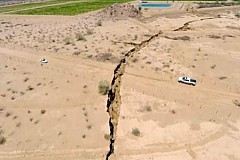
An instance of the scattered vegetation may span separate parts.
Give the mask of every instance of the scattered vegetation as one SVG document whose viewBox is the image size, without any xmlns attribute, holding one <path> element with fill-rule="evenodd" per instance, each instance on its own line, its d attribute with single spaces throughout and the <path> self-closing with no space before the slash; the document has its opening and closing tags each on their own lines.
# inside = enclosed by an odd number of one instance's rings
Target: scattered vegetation
<svg viewBox="0 0 240 160">
<path fill-rule="evenodd" d="M 135 136 L 140 136 L 140 132 L 138 128 L 133 128 L 132 130 L 132 134 Z"/>
<path fill-rule="evenodd" d="M 110 87 L 109 86 L 109 82 L 105 80 L 99 82 L 99 88 L 98 86 L 99 92 L 101 95 L 106 95 L 108 92 Z"/>
</svg>

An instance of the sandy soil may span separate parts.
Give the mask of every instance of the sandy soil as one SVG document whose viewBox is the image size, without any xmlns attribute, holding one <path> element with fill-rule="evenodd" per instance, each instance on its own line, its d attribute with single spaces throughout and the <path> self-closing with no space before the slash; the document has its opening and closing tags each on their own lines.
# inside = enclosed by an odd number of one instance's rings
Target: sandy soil
<svg viewBox="0 0 240 160">
<path fill-rule="evenodd" d="M 155 10 L 145 9 L 141 18 L 128 18 L 128 14 L 124 12 L 122 16 L 112 17 L 96 12 L 84 15 L 71 17 L 67 16 L 28 16 L 0 15 L 0 131 L 0 135 L 6 138 L 6 142 L 0 145 L 0 159 L 48 160 L 59 159 L 105 159 L 105 155 L 108 150 L 108 114 L 106 108 L 107 96 L 98 94 L 98 85 L 101 80 L 111 81 L 114 68 L 123 55 L 134 47 L 134 43 L 139 43 L 162 30 L 158 38 L 153 40 L 130 58 L 123 77 L 121 89 L 122 103 L 116 143 L 115 155 L 110 158 L 124 160 L 130 159 L 137 160 L 148 159 L 181 160 L 196 159 L 201 160 L 210 159 L 233 160 L 240 159 L 240 155 L 238 151 L 240 147 L 240 69 L 240 19 L 235 16 L 240 9 L 236 7 L 189 12 L 183 12 L 178 5 L 179 11 Z M 177 77 L 187 75 L 197 79 L 198 83 L 195 87 L 177 83 Z M 41 66 L 38 60 L 44 56 L 50 62 Z M 80 32 L 87 39 L 77 41 L 75 35 Z M 140 132 L 140 136 L 133 136 L 132 131 L 136 127 Z M 189 25 L 181 29 L 189 21 Z"/>
</svg>

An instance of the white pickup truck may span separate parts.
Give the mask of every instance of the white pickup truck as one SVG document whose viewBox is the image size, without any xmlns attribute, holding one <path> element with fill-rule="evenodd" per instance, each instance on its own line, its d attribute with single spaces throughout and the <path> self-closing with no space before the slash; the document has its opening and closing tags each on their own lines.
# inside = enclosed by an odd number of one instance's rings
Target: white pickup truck
<svg viewBox="0 0 240 160">
<path fill-rule="evenodd" d="M 191 85 L 195 86 L 197 82 L 196 80 L 189 77 L 183 76 L 184 77 L 179 77 L 178 80 L 179 83 L 182 83 Z"/>
</svg>

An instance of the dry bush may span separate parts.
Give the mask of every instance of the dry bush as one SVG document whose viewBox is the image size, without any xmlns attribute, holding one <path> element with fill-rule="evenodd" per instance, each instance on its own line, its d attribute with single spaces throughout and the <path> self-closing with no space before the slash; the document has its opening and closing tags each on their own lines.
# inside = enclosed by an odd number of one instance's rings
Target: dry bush
<svg viewBox="0 0 240 160">
<path fill-rule="evenodd" d="M 132 134 L 135 136 L 140 136 L 140 132 L 138 128 L 133 128 L 132 130 Z"/>
<path fill-rule="evenodd" d="M 169 68 L 171 66 L 168 64 L 164 64 L 163 66 L 165 69 L 165 67 Z"/>
<path fill-rule="evenodd" d="M 19 121 L 16 125 L 17 129 L 18 128 L 22 125 L 21 124 Z"/>
<path fill-rule="evenodd" d="M 44 110 L 43 108 L 41 111 L 41 114 L 45 114 L 46 112 L 45 108 Z"/>
<path fill-rule="evenodd" d="M 37 124 L 41 121 L 37 120 L 33 123 L 36 124 Z"/>
<path fill-rule="evenodd" d="M 12 81 L 9 81 L 5 84 L 9 84 L 13 82 Z"/>
<path fill-rule="evenodd" d="M 80 51 L 77 51 L 73 52 L 73 55 L 77 55 L 77 56 L 81 54 L 81 52 Z"/>
<path fill-rule="evenodd" d="M 134 63 L 138 62 L 138 58 L 133 58 L 135 59 L 132 59 L 133 64 Z"/>
<path fill-rule="evenodd" d="M 138 35 L 134 35 L 134 40 L 137 40 L 138 39 Z"/>
<path fill-rule="evenodd" d="M 216 65 L 215 64 L 211 66 L 211 69 L 215 69 Z"/>
<path fill-rule="evenodd" d="M 115 56 L 111 53 L 102 53 L 95 56 L 95 57 L 97 61 L 100 61 L 104 62 L 108 61 L 114 63 L 115 63 L 119 62 L 119 58 Z"/>
<path fill-rule="evenodd" d="M 189 41 L 190 39 L 190 37 L 188 36 L 182 36 L 178 37 L 174 37 L 173 40 L 178 40 Z"/>
<path fill-rule="evenodd" d="M 90 129 L 88 130 L 92 129 L 92 125 L 87 125 L 87 129 Z"/>
<path fill-rule="evenodd" d="M 145 105 L 144 108 L 145 111 L 150 112 L 152 111 L 152 107 L 149 105 Z"/>
<path fill-rule="evenodd" d="M 170 112 L 173 114 L 176 114 L 176 112 L 173 108 Z"/>
<path fill-rule="evenodd" d="M 102 21 L 100 20 L 99 19 L 96 23 L 97 26 L 102 26 Z"/>
<path fill-rule="evenodd" d="M 151 62 L 149 61 L 147 61 L 146 64 L 151 64 Z"/>
<path fill-rule="evenodd" d="M 6 143 L 6 138 L 2 135 L 4 132 L 1 128 L 0 133 L 0 145 L 2 145 Z"/>
<path fill-rule="evenodd" d="M 93 30 L 94 29 L 90 29 L 88 28 L 86 32 L 87 35 L 92 35 L 94 33 Z"/>
<path fill-rule="evenodd" d="M 214 35 L 210 35 L 207 37 L 215 39 L 220 39 L 221 37 L 222 36 Z"/>
<path fill-rule="evenodd" d="M 240 101 L 239 101 L 236 99 L 234 99 L 233 102 L 236 106 L 240 107 Z"/>
<path fill-rule="evenodd" d="M 240 18 L 240 12 L 239 12 L 234 15 L 238 18 Z"/>
<path fill-rule="evenodd" d="M 221 80 L 227 79 L 227 77 L 223 76 L 219 77 L 220 81 Z"/>
<path fill-rule="evenodd" d="M 104 140 L 105 138 L 108 142 L 110 139 L 110 135 L 109 134 L 105 134 L 104 136 Z"/>
<path fill-rule="evenodd" d="M 0 135 L 0 145 L 2 145 L 6 143 L 6 138 L 4 136 Z"/>
<path fill-rule="evenodd" d="M 74 42 L 73 38 L 69 37 L 67 37 L 63 39 L 63 41 L 65 45 L 74 44 Z"/>
<path fill-rule="evenodd" d="M 106 95 L 108 93 L 110 86 L 109 87 L 109 82 L 106 80 L 101 81 L 99 83 L 98 90 L 101 95 Z"/>
<path fill-rule="evenodd" d="M 27 91 L 31 91 L 35 89 L 33 87 L 29 85 L 27 89 Z"/>
<path fill-rule="evenodd" d="M 8 112 L 7 112 L 5 116 L 8 117 L 12 115 L 12 113 Z"/>
<path fill-rule="evenodd" d="M 24 80 L 24 82 L 27 82 L 29 79 L 27 76 Z"/>
<path fill-rule="evenodd" d="M 75 37 L 76 37 L 77 41 L 86 41 L 86 40 L 85 36 L 81 33 L 79 33 L 81 32 L 77 33 Z"/>
</svg>

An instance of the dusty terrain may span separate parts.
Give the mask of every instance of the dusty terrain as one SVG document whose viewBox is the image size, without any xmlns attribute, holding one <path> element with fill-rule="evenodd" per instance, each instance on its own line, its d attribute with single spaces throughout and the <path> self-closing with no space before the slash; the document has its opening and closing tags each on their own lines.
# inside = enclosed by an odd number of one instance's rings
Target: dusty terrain
<svg viewBox="0 0 240 160">
<path fill-rule="evenodd" d="M 174 11 L 151 9 L 143 9 L 142 18 L 127 18 L 133 14 L 110 15 L 105 11 L 76 16 L 30 16 L 0 15 L 0 136 L 5 138 L 5 142 L 0 145 L 0 159 L 35 159 L 40 160 L 67 159 L 104 159 L 109 147 L 108 136 L 109 132 L 108 117 L 106 110 L 107 96 L 99 95 L 98 90 L 99 81 L 106 80 L 111 81 L 115 67 L 127 52 L 140 44 L 144 44 L 128 59 L 124 74 L 121 80 L 121 98 L 122 102 L 115 146 L 115 154 L 110 158 L 125 160 L 151 159 L 178 160 L 196 159 L 201 160 L 211 159 L 232 160 L 240 159 L 240 118 L 240 20 L 238 16 L 240 8 L 236 7 L 206 10 L 205 9 L 192 12 Z M 198 82 L 195 87 L 177 83 L 177 77 L 185 75 L 195 78 Z M 41 66 L 38 60 L 44 56 L 50 62 Z M 150 39 L 153 35 L 157 35 L 147 43 L 140 43 Z M 138 130 L 140 134 L 132 132 Z"/>
</svg>

